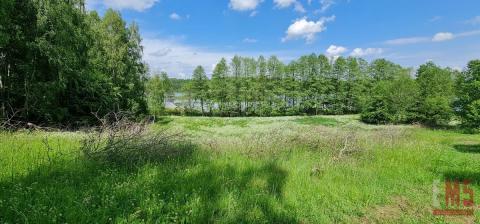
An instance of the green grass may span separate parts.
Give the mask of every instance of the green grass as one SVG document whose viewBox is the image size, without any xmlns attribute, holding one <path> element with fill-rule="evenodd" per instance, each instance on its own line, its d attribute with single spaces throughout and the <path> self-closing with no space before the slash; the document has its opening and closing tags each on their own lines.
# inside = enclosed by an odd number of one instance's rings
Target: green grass
<svg viewBox="0 0 480 224">
<path fill-rule="evenodd" d="M 233 118 L 227 119 L 219 118 L 201 117 L 197 117 L 193 119 L 192 119 L 188 117 L 178 117 L 174 120 L 178 123 L 181 123 L 187 130 L 194 131 L 200 131 L 206 128 L 217 127 L 223 127 L 227 126 L 242 127 L 242 128 L 248 126 L 249 121 L 248 118 Z M 172 119 L 171 116 L 170 119 Z"/>
<path fill-rule="evenodd" d="M 78 149 L 83 133 L 0 133 L 0 223 L 160 223 L 169 222 L 206 223 L 373 223 L 453 223 L 466 220 L 473 223 L 480 213 L 476 212 L 475 217 L 459 218 L 433 217 L 432 212 L 432 185 L 434 181 L 455 178 L 472 180 L 472 187 L 478 195 L 480 188 L 480 135 L 470 135 L 448 130 L 433 130 L 412 126 L 374 126 L 361 124 L 355 116 L 318 116 L 314 117 L 236 118 L 165 117 L 152 128 L 183 131 L 197 148 L 193 153 L 161 162 L 140 164 L 135 168 L 103 165 L 85 159 Z M 46 136 L 51 147 L 48 151 L 43 142 Z"/>
<path fill-rule="evenodd" d="M 333 118 L 331 118 L 315 116 L 316 117 L 304 117 L 296 119 L 294 121 L 301 124 L 310 125 L 318 125 L 331 126 L 335 126 L 339 124 L 339 121 Z"/>
</svg>

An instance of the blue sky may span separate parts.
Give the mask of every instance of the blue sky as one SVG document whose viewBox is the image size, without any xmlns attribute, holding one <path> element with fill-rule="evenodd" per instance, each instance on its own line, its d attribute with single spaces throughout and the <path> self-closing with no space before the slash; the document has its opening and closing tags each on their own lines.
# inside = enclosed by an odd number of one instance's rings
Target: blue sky
<svg viewBox="0 0 480 224">
<path fill-rule="evenodd" d="M 480 59 L 480 1 L 475 0 L 303 0 L 87 0 L 88 9 L 102 11 L 109 7 L 119 10 L 127 21 L 138 23 L 143 37 L 144 57 L 152 72 L 165 71 L 172 77 L 188 78 L 196 65 L 203 65 L 209 73 L 221 57 L 230 58 L 235 55 L 257 57 L 275 55 L 287 63 L 307 53 L 325 54 L 331 57 L 344 56 L 360 56 L 366 59 L 385 58 L 405 66 L 414 67 L 431 60 L 442 66 L 462 69 L 470 59 Z"/>
</svg>

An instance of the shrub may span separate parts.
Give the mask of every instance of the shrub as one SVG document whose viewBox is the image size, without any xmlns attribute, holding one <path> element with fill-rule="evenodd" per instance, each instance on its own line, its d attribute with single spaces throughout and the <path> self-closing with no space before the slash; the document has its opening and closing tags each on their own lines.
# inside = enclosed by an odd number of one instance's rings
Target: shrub
<svg viewBox="0 0 480 224">
<path fill-rule="evenodd" d="M 122 117 L 114 116 L 115 120 L 109 123 L 108 119 L 102 119 L 102 126 L 96 131 L 83 139 L 81 145 L 81 150 L 86 157 L 97 162 L 129 166 L 147 162 L 156 162 L 191 154 L 195 147 L 190 143 L 185 141 L 180 133 L 169 133 L 167 130 L 153 131 L 148 128 L 148 123 L 144 122 L 132 122 Z"/>
</svg>

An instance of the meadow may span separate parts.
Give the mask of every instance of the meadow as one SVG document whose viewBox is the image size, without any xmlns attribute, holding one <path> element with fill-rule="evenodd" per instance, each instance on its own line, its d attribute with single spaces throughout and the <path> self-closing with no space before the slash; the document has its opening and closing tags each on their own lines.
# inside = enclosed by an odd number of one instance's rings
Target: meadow
<svg viewBox="0 0 480 224">
<path fill-rule="evenodd" d="M 432 215 L 432 186 L 437 182 L 442 191 L 444 180 L 471 180 L 470 188 L 480 193 L 480 135 L 462 133 L 454 128 L 437 130 L 413 125 L 391 125 L 379 126 L 363 124 L 356 115 L 334 116 L 247 118 L 164 117 L 149 127 L 153 131 L 182 133 L 184 140 L 190 142 L 184 152 L 161 160 L 139 163 L 132 167 L 89 160 L 79 149 L 87 132 L 54 132 L 34 131 L 4 132 L 0 134 L 0 223 L 293 223 L 475 223 L 480 215 L 476 210 L 474 216 L 445 217 Z M 446 204 L 440 195 L 440 203 Z M 476 203 L 480 198 L 475 195 Z"/>
</svg>

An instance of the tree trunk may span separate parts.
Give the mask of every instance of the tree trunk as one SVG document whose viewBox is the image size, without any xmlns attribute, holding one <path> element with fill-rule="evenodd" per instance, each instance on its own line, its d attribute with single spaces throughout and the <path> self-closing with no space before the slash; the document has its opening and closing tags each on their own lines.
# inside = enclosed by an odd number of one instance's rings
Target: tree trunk
<svg viewBox="0 0 480 224">
<path fill-rule="evenodd" d="M 3 82 L 4 77 L 3 77 L 1 73 L 0 74 L 0 94 L 2 98 L 1 110 L 1 114 L 0 118 L 5 118 L 6 116 L 6 112 L 5 103 L 6 99 L 4 87 Z M 7 68 L 7 77 L 9 76 L 10 70 L 10 65 L 8 65 Z"/>
<path fill-rule="evenodd" d="M 29 113 L 29 90 L 28 75 L 25 75 L 24 80 L 24 88 L 25 100 L 24 104 L 25 114 L 25 118 L 28 119 Z M 32 74 L 32 76 L 34 76 L 35 70 L 35 66 L 34 66 Z M 32 63 L 33 65 L 33 60 Z"/>
</svg>

